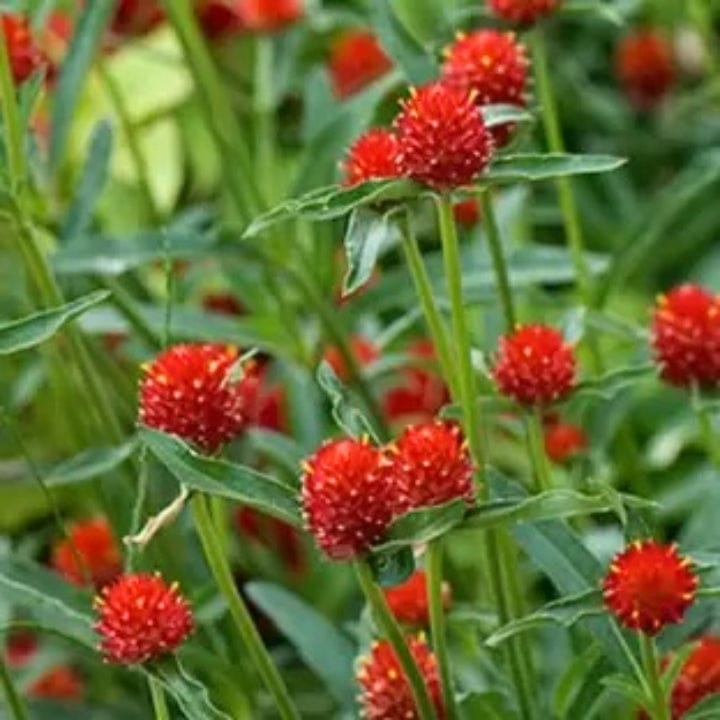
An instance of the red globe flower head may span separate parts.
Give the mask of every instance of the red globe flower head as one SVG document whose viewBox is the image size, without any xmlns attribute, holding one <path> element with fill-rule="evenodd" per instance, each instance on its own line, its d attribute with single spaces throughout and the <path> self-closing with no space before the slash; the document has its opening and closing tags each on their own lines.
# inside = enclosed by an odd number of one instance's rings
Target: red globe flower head
<svg viewBox="0 0 720 720">
<path fill-rule="evenodd" d="M 563 464 L 586 449 L 588 445 L 588 439 L 583 429 L 575 425 L 561 422 L 546 424 L 544 432 L 544 443 L 546 454 L 554 463 Z"/>
<path fill-rule="evenodd" d="M 157 0 L 119 0 L 111 25 L 112 32 L 118 35 L 129 36 L 139 36 L 148 33 L 164 20 L 164 12 Z"/>
<path fill-rule="evenodd" d="M 37 70 L 48 64 L 47 59 L 35 42 L 32 37 L 29 24 L 26 18 L 20 15 L 1 13 L 2 29 L 7 50 L 13 79 L 16 85 L 23 83 Z"/>
<path fill-rule="evenodd" d="M 429 622 L 429 606 L 427 590 L 427 577 L 425 571 L 417 570 L 405 582 L 392 588 L 388 588 L 384 591 L 387 602 L 393 614 L 399 622 L 417 626 L 427 626 Z M 447 583 L 443 583 L 442 590 L 442 603 L 445 610 L 449 609 L 451 602 L 451 589 Z"/>
<path fill-rule="evenodd" d="M 299 531 L 291 525 L 279 519 L 264 514 L 250 507 L 243 507 L 237 511 L 235 516 L 237 529 L 241 535 L 254 541 L 277 554 L 285 567 L 294 575 L 299 576 L 303 574 L 306 565 L 303 550 L 303 544 Z"/>
<path fill-rule="evenodd" d="M 488 0 L 489 7 L 497 16 L 511 22 L 527 25 L 535 22 L 542 17 L 551 14 L 559 7 L 561 0 Z"/>
<path fill-rule="evenodd" d="M 565 342 L 560 332 L 550 327 L 542 325 L 527 325 L 500 339 L 500 346 L 493 372 L 494 379 L 500 393 L 524 405 L 535 406 L 548 404 L 561 399 L 568 395 L 574 386 L 576 373 L 576 360 L 573 348 Z"/>
<path fill-rule="evenodd" d="M 401 177 L 398 153 L 398 143 L 394 134 L 384 129 L 372 129 L 360 136 L 347 151 L 346 157 L 342 164 L 342 168 L 344 172 L 344 186 L 351 187 L 372 180 L 391 179 Z"/>
<path fill-rule="evenodd" d="M 670 384 L 685 387 L 696 383 L 702 386 L 720 386 L 720 296 L 696 285 L 686 284 L 674 289 L 666 295 L 660 297 L 656 306 L 652 323 L 652 345 L 662 378 Z"/>
<path fill-rule="evenodd" d="M 150 427 L 174 434 L 194 443 L 206 452 L 214 452 L 239 433 L 245 423 L 243 391 L 241 379 L 233 377 L 239 354 L 235 347 L 216 344 L 179 344 L 165 351 L 144 368 L 145 376 L 141 383 L 139 418 L 141 422 Z"/>
<path fill-rule="evenodd" d="M 237 0 L 199 0 L 195 6 L 195 11 L 198 22 L 205 36 L 212 40 L 222 39 L 237 33 L 243 28 L 242 18 Z"/>
<path fill-rule="evenodd" d="M 141 664 L 173 652 L 193 630 L 194 622 L 189 604 L 178 591 L 176 584 L 167 585 L 160 574 L 124 574 L 114 583 L 105 587 L 96 601 L 98 619 L 95 628 L 101 640 L 100 649 L 108 662 L 119 664 Z"/>
<path fill-rule="evenodd" d="M 28 690 L 29 697 L 64 702 L 77 702 L 81 700 L 84 694 L 84 684 L 77 672 L 67 665 L 58 665 L 48 670 L 33 682 Z"/>
<path fill-rule="evenodd" d="M 455 220 L 464 227 L 471 228 L 475 226 L 480 221 L 481 211 L 479 203 L 475 198 L 470 198 L 458 202 L 453 205 L 453 212 Z"/>
<path fill-rule="evenodd" d="M 9 666 L 13 668 L 18 668 L 24 666 L 30 661 L 37 651 L 38 647 L 38 642 L 36 637 L 32 632 L 24 630 L 17 630 L 9 633 L 6 640 L 5 656 Z"/>
<path fill-rule="evenodd" d="M 329 63 L 329 70 L 334 92 L 338 98 L 344 99 L 358 92 L 387 73 L 392 68 L 392 62 L 381 46 L 376 36 L 371 31 L 354 29 L 347 31 L 341 35 L 332 47 Z"/>
<path fill-rule="evenodd" d="M 380 541 L 387 526 L 395 514 L 394 505 L 397 493 L 387 472 L 386 463 L 381 451 L 366 441 L 345 438 L 327 442 L 304 463 L 304 474 L 302 486 L 302 504 L 307 526 L 322 551 L 332 560 L 349 560 L 365 552 L 373 545 Z"/>
<path fill-rule="evenodd" d="M 691 570 L 691 559 L 679 556 L 676 546 L 660 544 L 653 540 L 637 541 L 615 556 L 603 581 L 603 593 L 606 606 L 624 626 L 651 635 L 657 634 L 665 625 L 681 621 L 687 609 L 694 602 L 699 577 Z"/>
<path fill-rule="evenodd" d="M 370 365 L 380 357 L 380 352 L 376 344 L 364 336 L 356 335 L 350 339 L 350 349 L 355 360 L 360 368 L 362 368 Z M 331 367 L 340 380 L 347 382 L 350 378 L 350 372 L 344 357 L 336 346 L 331 346 L 326 350 L 323 358 Z"/>
<path fill-rule="evenodd" d="M 361 688 L 360 704 L 362 717 L 366 720 L 417 720 L 419 716 L 411 688 L 393 648 L 386 640 L 372 644 L 370 653 L 359 661 L 357 677 Z M 442 698 L 442 689 L 436 660 L 422 636 L 407 638 L 408 646 L 422 676 L 439 720 L 445 720 L 446 715 Z"/>
<path fill-rule="evenodd" d="M 101 588 L 116 578 L 122 570 L 122 557 L 115 537 L 106 519 L 101 517 L 90 520 L 75 523 L 67 529 L 69 537 L 60 541 L 53 547 L 51 561 L 53 568 L 72 584 L 84 585 L 89 579 L 97 588 Z"/>
<path fill-rule="evenodd" d="M 246 311 L 242 304 L 232 293 L 226 292 L 214 292 L 205 294 L 202 298 L 202 306 L 204 310 L 214 313 L 232 316 L 242 316 Z"/>
<path fill-rule="evenodd" d="M 483 171 L 490 161 L 494 147 L 492 138 L 475 103 L 474 93 L 452 88 L 438 81 L 412 91 L 411 97 L 402 103 L 402 108 L 394 123 L 398 141 L 400 167 L 405 174 L 415 180 L 438 190 L 448 190 L 469 184 Z"/>
<path fill-rule="evenodd" d="M 640 110 L 649 110 L 655 107 L 671 90 L 675 80 L 675 65 L 672 47 L 669 41 L 657 31 L 648 29 L 636 32 L 622 39 L 616 50 L 615 63 L 617 76 L 631 103 Z"/>
<path fill-rule="evenodd" d="M 261 363 L 250 362 L 243 368 L 243 376 L 239 384 L 239 390 L 242 397 L 247 426 L 267 429 L 280 433 L 287 433 L 289 426 L 286 405 L 286 399 L 284 387 L 280 384 L 270 380 L 269 373 L 269 366 Z"/>
<path fill-rule="evenodd" d="M 428 423 L 408 427 L 396 442 L 388 447 L 388 453 L 391 463 L 390 471 L 398 485 L 398 502 L 402 511 L 442 504 L 455 499 L 463 499 L 469 504 L 473 503 L 475 495 L 473 476 L 474 469 L 465 439 L 459 425 L 454 422 L 436 420 Z"/>
<path fill-rule="evenodd" d="M 481 30 L 467 35 L 460 34 L 456 41 L 446 49 L 443 70 L 443 81 L 449 85 L 460 90 L 473 91 L 477 105 L 504 104 L 522 106 L 526 104 L 527 69 L 529 64 L 524 46 L 516 40 L 515 34 L 493 30 Z M 498 148 L 506 144 L 515 126 L 510 123 L 489 128 Z"/>
<path fill-rule="evenodd" d="M 687 714 L 692 708 L 703 700 L 714 694 L 720 693 L 720 638 L 713 636 L 706 636 L 701 638 L 683 666 L 672 689 L 671 700 L 672 716 L 673 720 L 679 720 Z"/>
<path fill-rule="evenodd" d="M 304 10 L 302 0 L 240 0 L 240 16 L 245 27 L 251 31 L 260 32 L 274 32 L 282 30 L 302 17 Z"/>
</svg>

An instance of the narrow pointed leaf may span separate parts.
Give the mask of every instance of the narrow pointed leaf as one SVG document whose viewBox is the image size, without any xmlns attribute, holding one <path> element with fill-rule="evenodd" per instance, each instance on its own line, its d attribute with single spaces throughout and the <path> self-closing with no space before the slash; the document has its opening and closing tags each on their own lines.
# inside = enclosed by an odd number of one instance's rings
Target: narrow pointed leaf
<svg viewBox="0 0 720 720">
<path fill-rule="evenodd" d="M 391 236 L 394 227 L 387 216 L 366 208 L 362 207 L 354 210 L 350 217 L 344 241 L 347 264 L 347 270 L 343 280 L 343 294 L 349 294 L 361 287 L 370 279 L 375 268 L 380 252 Z"/>
<path fill-rule="evenodd" d="M 335 423 L 349 435 L 357 438 L 366 435 L 375 436 L 374 427 L 365 416 L 352 402 L 347 389 L 341 382 L 331 367 L 326 361 L 322 361 L 318 367 L 317 374 L 318 383 L 329 399 L 332 405 L 332 412 Z"/>
<path fill-rule="evenodd" d="M 45 480 L 48 486 L 55 487 L 65 486 L 88 481 L 114 470 L 132 455 L 137 445 L 137 439 L 132 439 L 118 447 L 100 448 L 93 448 L 85 451 L 48 469 L 45 473 Z"/>
<path fill-rule="evenodd" d="M 517 154 L 497 158 L 486 173 L 479 178 L 481 185 L 489 185 L 522 182 L 531 182 L 548 180 L 572 176 L 594 174 L 608 172 L 619 168 L 627 162 L 624 158 L 605 155 L 578 155 L 558 153 L 548 154 Z"/>
</svg>

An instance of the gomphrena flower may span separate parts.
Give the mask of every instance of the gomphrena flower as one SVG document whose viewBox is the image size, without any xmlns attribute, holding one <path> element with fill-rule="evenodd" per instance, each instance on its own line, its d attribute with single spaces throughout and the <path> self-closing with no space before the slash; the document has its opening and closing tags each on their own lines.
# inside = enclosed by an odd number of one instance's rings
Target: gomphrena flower
<svg viewBox="0 0 720 720">
<path fill-rule="evenodd" d="M 634 543 L 613 558 L 603 584 L 603 593 L 606 606 L 624 626 L 651 635 L 657 634 L 665 625 L 681 621 L 687 609 L 695 600 L 698 578 L 691 568 L 691 559 L 679 555 L 675 545 L 663 545 L 651 539 Z"/>
<path fill-rule="evenodd" d="M 236 347 L 217 344 L 181 344 L 169 348 L 144 368 L 144 377 L 141 382 L 139 416 L 140 421 L 150 427 L 174 434 L 195 444 L 207 452 L 214 452 L 239 433 L 244 423 L 244 404 L 241 379 L 232 377 L 239 355 Z"/>
<path fill-rule="evenodd" d="M 644 29 L 635 32 L 623 38 L 617 48 L 615 58 L 616 73 L 621 84 L 631 103 L 640 110 L 649 110 L 657 106 L 673 87 L 676 73 L 672 46 L 665 36 L 656 30 Z"/>
<path fill-rule="evenodd" d="M 205 36 L 212 40 L 218 40 L 230 36 L 239 32 L 243 26 L 242 18 L 237 0 L 198 0 L 195 4 L 195 13 L 199 24 Z"/>
<path fill-rule="evenodd" d="M 537 324 L 521 327 L 513 333 L 500 339 L 500 346 L 493 371 L 493 377 L 500 393 L 524 405 L 536 406 L 549 404 L 565 397 L 573 389 L 576 372 L 576 360 L 573 348 L 565 342 L 560 332 L 551 327 Z"/>
<path fill-rule="evenodd" d="M 489 7 L 497 16 L 514 23 L 527 24 L 532 24 L 542 17 L 551 14 L 559 7 L 561 0 L 488 0 Z"/>
<path fill-rule="evenodd" d="M 387 641 L 383 640 L 373 644 L 368 655 L 359 660 L 357 678 L 361 688 L 360 702 L 361 708 L 361 715 L 364 720 L 418 720 L 419 716 L 416 704 L 409 684 L 393 648 Z M 444 720 L 446 716 L 442 699 L 442 690 L 436 660 L 422 636 L 408 638 L 408 646 L 424 680 L 439 720 Z"/>
<path fill-rule="evenodd" d="M 7 50 L 14 82 L 19 85 L 26 80 L 36 71 L 47 64 L 47 60 L 42 52 L 36 44 L 32 37 L 29 24 L 26 18 L 20 15 L 1 13 L 2 29 Z"/>
<path fill-rule="evenodd" d="M 662 378 L 668 383 L 683 387 L 696 383 L 702 386 L 720 386 L 720 294 L 714 294 L 702 287 L 691 284 L 685 284 L 674 289 L 658 299 L 652 323 L 652 345 Z"/>
<path fill-rule="evenodd" d="M 240 300 L 233 294 L 229 292 L 217 291 L 219 292 L 209 292 L 204 294 L 201 301 L 203 309 L 210 312 L 222 315 L 235 316 L 242 316 L 247 312 Z"/>
<path fill-rule="evenodd" d="M 99 589 L 115 579 L 122 570 L 122 558 L 116 538 L 107 520 L 103 516 L 89 520 L 75 523 L 68 528 L 68 538 L 57 542 L 52 550 L 51 563 L 54 569 L 70 582 L 77 585 L 84 585 L 88 579 Z"/>
<path fill-rule="evenodd" d="M 34 698 L 64 702 L 76 702 L 81 700 L 84 694 L 85 687 L 83 681 L 78 674 L 72 667 L 65 665 L 57 665 L 46 671 L 35 680 L 28 689 L 28 695 Z"/>
<path fill-rule="evenodd" d="M 100 649 L 107 661 L 119 664 L 141 664 L 173 652 L 193 630 L 194 623 L 190 606 L 179 592 L 176 584 L 167 585 L 160 574 L 124 574 L 114 583 L 105 587 L 95 601 L 98 618 L 95 628 L 101 640 Z"/>
<path fill-rule="evenodd" d="M 518 42 L 514 33 L 491 30 L 480 30 L 470 34 L 459 34 L 455 42 L 446 48 L 442 76 L 445 83 L 460 90 L 473 91 L 477 105 L 504 104 L 522 106 L 526 104 L 527 69 L 529 64 L 524 46 Z M 514 124 L 503 124 L 489 129 L 497 146 L 506 145 L 513 128 Z"/>
<path fill-rule="evenodd" d="M 302 17 L 304 9 L 302 0 L 240 0 L 240 15 L 243 25 L 249 30 L 257 32 L 274 32 L 282 30 Z"/>
<path fill-rule="evenodd" d="M 38 641 L 36 636 L 28 630 L 21 629 L 11 631 L 7 634 L 4 649 L 4 656 L 9 666 L 13 668 L 18 668 L 27 664 L 35 655 L 38 649 Z"/>
<path fill-rule="evenodd" d="M 559 422 L 546 423 L 544 430 L 544 445 L 547 456 L 554 462 L 560 464 L 567 462 L 587 448 L 588 444 L 588 439 L 583 429 L 575 424 Z"/>
<path fill-rule="evenodd" d="M 391 464 L 390 473 L 398 487 L 398 502 L 400 511 L 443 504 L 455 499 L 463 499 L 470 505 L 474 500 L 475 492 L 473 478 L 474 468 L 462 430 L 458 424 L 450 421 L 435 420 L 427 423 L 408 427 L 395 443 L 391 444 L 387 450 Z"/>
<path fill-rule="evenodd" d="M 412 90 L 410 97 L 401 103 L 401 111 L 395 120 L 394 125 L 398 139 L 400 165 L 403 172 L 414 180 L 438 190 L 448 190 L 470 184 L 483 171 L 490 161 L 494 146 L 492 138 L 475 103 L 474 92 L 452 88 L 441 82 L 437 82 Z"/>
<path fill-rule="evenodd" d="M 474 198 L 468 198 L 453 204 L 453 214 L 456 222 L 466 228 L 472 228 L 479 222 L 481 215 L 481 209 L 478 200 Z"/>
<path fill-rule="evenodd" d="M 720 693 L 720 638 L 715 636 L 706 636 L 701 638 L 683 666 L 673 686 L 671 697 L 672 720 L 679 720 L 687 714 L 692 708 L 703 700 L 714 694 Z"/>
<path fill-rule="evenodd" d="M 382 452 L 365 440 L 343 438 L 326 442 L 304 464 L 304 474 L 302 482 L 302 505 L 307 526 L 322 551 L 332 560 L 349 560 L 366 551 L 380 540 L 388 524 L 395 514 L 394 501 L 397 495 L 391 484 Z"/>
<path fill-rule="evenodd" d="M 344 99 L 358 92 L 387 73 L 392 68 L 392 62 L 383 49 L 374 33 L 363 29 L 351 29 L 343 33 L 333 44 L 329 60 L 329 71 L 335 95 L 339 98 Z"/>
<path fill-rule="evenodd" d="M 361 368 L 369 365 L 376 361 L 380 356 L 380 350 L 373 341 L 361 335 L 354 335 L 350 341 L 350 350 L 359 367 Z M 343 382 L 347 382 L 350 377 L 350 372 L 343 356 L 337 346 L 330 346 L 325 352 L 323 358 L 331 367 L 335 373 Z"/>
<path fill-rule="evenodd" d="M 427 576 L 423 570 L 417 570 L 404 582 L 397 586 L 385 589 L 384 593 L 388 604 L 393 614 L 399 622 L 415 626 L 427 626 L 429 622 L 429 606 L 427 590 Z M 447 610 L 451 603 L 451 589 L 448 583 L 443 582 L 442 589 L 443 608 Z"/>
<path fill-rule="evenodd" d="M 163 21 L 165 15 L 161 4 L 155 0 L 118 0 L 114 16 L 111 22 L 111 29 L 116 35 L 137 36 L 146 34 Z"/>
<path fill-rule="evenodd" d="M 342 165 L 344 173 L 344 185 L 350 187 L 371 180 L 398 178 L 401 174 L 399 160 L 397 139 L 393 133 L 384 129 L 377 128 L 369 130 L 358 138 L 348 150 Z"/>
</svg>

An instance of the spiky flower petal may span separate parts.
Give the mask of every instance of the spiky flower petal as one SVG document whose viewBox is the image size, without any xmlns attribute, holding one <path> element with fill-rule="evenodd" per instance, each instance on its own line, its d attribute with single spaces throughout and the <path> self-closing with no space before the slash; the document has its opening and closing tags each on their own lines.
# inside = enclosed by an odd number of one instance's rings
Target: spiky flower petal
<svg viewBox="0 0 720 720">
<path fill-rule="evenodd" d="M 359 29 L 347 30 L 340 36 L 333 45 L 329 61 L 329 70 L 334 92 L 338 98 L 344 99 L 358 92 L 387 73 L 392 67 L 392 62 L 381 46 L 375 34 L 367 30 Z"/>
<path fill-rule="evenodd" d="M 348 150 L 342 166 L 344 173 L 344 185 L 349 187 L 371 180 L 388 179 L 400 177 L 401 171 L 399 163 L 398 144 L 395 135 L 389 131 L 377 128 L 369 130 L 358 138 Z"/>
<path fill-rule="evenodd" d="M 675 81 L 676 72 L 672 46 L 669 40 L 661 33 L 652 29 L 644 29 L 630 34 L 621 40 L 616 50 L 615 63 L 617 76 L 631 103 L 640 110 L 650 110 L 659 104 L 672 88 Z"/>
<path fill-rule="evenodd" d="M 388 605 L 398 621 L 409 625 L 420 626 L 427 626 L 429 622 L 429 605 L 427 589 L 427 574 L 422 570 L 417 570 L 404 582 L 399 585 L 385 589 L 385 595 Z M 442 586 L 442 603 L 445 610 L 449 609 L 451 602 L 451 590 L 449 584 L 444 582 Z"/>
<path fill-rule="evenodd" d="M 528 25 L 535 22 L 542 17 L 553 13 L 560 5 L 561 0 L 489 0 L 490 9 L 499 17 L 511 22 Z"/>
</svg>

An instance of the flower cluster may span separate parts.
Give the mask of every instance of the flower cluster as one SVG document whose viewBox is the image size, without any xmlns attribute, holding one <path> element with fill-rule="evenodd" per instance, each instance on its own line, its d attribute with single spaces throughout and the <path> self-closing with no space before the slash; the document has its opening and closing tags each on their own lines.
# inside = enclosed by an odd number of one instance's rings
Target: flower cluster
<svg viewBox="0 0 720 720">
<path fill-rule="evenodd" d="M 329 61 L 329 71 L 335 95 L 341 99 L 350 97 L 387 73 L 392 68 L 392 62 L 383 49 L 375 35 L 371 31 L 360 29 L 353 29 L 345 32 L 337 39 L 333 45 Z"/>
<path fill-rule="evenodd" d="M 672 88 L 676 75 L 672 46 L 665 36 L 654 30 L 644 29 L 623 37 L 617 48 L 615 62 L 617 75 L 622 86 L 631 103 L 640 110 L 649 110 L 657 106 Z"/>
<path fill-rule="evenodd" d="M 499 17 L 508 21 L 525 25 L 534 23 L 541 18 L 552 13 L 559 7 L 561 0 L 489 0 L 489 4 L 491 11 Z"/>
<path fill-rule="evenodd" d="M 427 589 L 427 576 L 423 570 L 417 570 L 404 582 L 396 586 L 385 589 L 385 597 L 389 607 L 393 614 L 399 622 L 413 626 L 427 626 L 429 622 L 429 603 Z M 447 610 L 450 606 L 452 598 L 451 588 L 448 583 L 442 583 L 442 601 L 443 609 Z"/>
<path fill-rule="evenodd" d="M 7 50 L 14 82 L 18 85 L 24 82 L 35 72 L 47 65 L 47 59 L 36 43 L 32 36 L 29 24 L 26 18 L 20 15 L 2 13 L 1 16 L 3 37 Z"/>
</svg>

